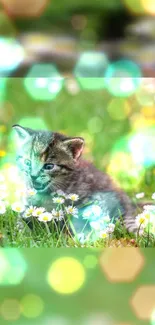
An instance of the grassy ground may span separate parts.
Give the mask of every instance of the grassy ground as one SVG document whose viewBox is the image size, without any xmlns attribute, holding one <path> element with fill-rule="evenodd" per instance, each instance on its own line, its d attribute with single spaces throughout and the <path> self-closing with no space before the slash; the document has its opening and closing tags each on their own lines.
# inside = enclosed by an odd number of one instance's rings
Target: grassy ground
<svg viewBox="0 0 155 325">
<path fill-rule="evenodd" d="M 101 238 L 95 241 L 89 240 L 89 235 L 87 240 L 83 242 L 78 239 L 75 232 L 75 237 L 70 230 L 69 223 L 66 223 L 61 229 L 59 221 L 53 225 L 53 222 L 47 223 L 49 224 L 39 222 L 38 219 L 33 217 L 29 218 L 27 222 L 19 216 L 20 215 L 9 208 L 6 213 L 0 217 L 0 227 L 1 231 L 0 236 L 0 245 L 3 247 L 18 247 L 22 248 L 39 247 L 52 247 L 56 248 L 61 247 L 84 247 L 88 248 L 119 247 L 127 247 L 131 246 L 136 247 L 155 247 L 155 237 L 147 231 L 141 236 L 137 231 L 137 235 L 127 233 L 125 228 L 122 223 L 122 220 L 116 222 L 115 230 L 105 238 Z M 28 222 L 31 224 L 31 227 L 28 226 Z"/>
</svg>

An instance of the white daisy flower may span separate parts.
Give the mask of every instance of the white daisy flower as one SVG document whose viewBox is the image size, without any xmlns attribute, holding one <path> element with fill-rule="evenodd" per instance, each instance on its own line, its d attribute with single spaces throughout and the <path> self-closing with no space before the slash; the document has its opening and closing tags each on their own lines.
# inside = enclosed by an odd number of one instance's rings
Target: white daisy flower
<svg viewBox="0 0 155 325">
<path fill-rule="evenodd" d="M 136 217 L 136 223 L 139 228 L 140 226 L 144 228 L 146 227 L 149 221 L 146 217 L 144 213 L 140 214 Z"/>
<path fill-rule="evenodd" d="M 32 216 L 37 217 L 38 217 L 45 212 L 45 208 L 41 207 L 37 208 L 34 208 L 33 213 L 32 211 Z"/>
<path fill-rule="evenodd" d="M 101 229 L 101 225 L 100 222 L 96 221 L 92 221 L 91 223 L 90 221 L 90 225 L 94 230 L 98 230 L 97 231 Z"/>
<path fill-rule="evenodd" d="M 135 195 L 137 199 L 139 199 L 144 198 L 145 194 L 144 192 L 140 192 L 142 193 L 138 193 Z"/>
<path fill-rule="evenodd" d="M 151 211 L 155 211 L 155 205 L 146 205 L 142 208 L 144 208 L 144 210 Z"/>
<path fill-rule="evenodd" d="M 62 190 L 58 190 L 56 191 L 57 195 L 61 196 L 65 198 L 66 196 L 66 195 Z"/>
<path fill-rule="evenodd" d="M 59 204 L 63 204 L 65 202 L 64 198 L 58 197 L 57 198 L 53 198 L 53 202 Z"/>
<path fill-rule="evenodd" d="M 106 239 L 107 237 L 108 239 L 108 235 L 106 231 L 106 230 L 102 231 L 100 233 L 100 238 Z"/>
<path fill-rule="evenodd" d="M 65 209 L 67 213 L 68 214 L 73 216 L 77 218 L 78 218 L 78 209 L 74 207 L 70 206 L 66 207 L 65 208 Z"/>
<path fill-rule="evenodd" d="M 32 196 L 36 195 L 37 191 L 34 189 L 28 189 L 27 192 L 28 195 L 31 196 Z"/>
<path fill-rule="evenodd" d="M 50 221 L 54 218 L 53 217 L 52 213 L 45 212 L 41 214 L 40 215 L 38 219 L 39 221 L 44 222 L 45 222 L 45 223 Z"/>
<path fill-rule="evenodd" d="M 109 234 L 113 233 L 115 228 L 115 224 L 111 223 L 109 223 L 109 224 L 106 230 L 107 230 L 108 235 Z"/>
<path fill-rule="evenodd" d="M 98 218 L 100 218 L 102 215 L 102 208 L 101 210 L 100 206 L 96 205 L 92 205 L 86 208 L 85 209 L 84 213 L 83 214 L 83 218 L 86 219 L 92 218 L 94 216 Z"/>
<path fill-rule="evenodd" d="M 152 194 L 152 199 L 155 200 L 155 193 Z"/>
<path fill-rule="evenodd" d="M 0 214 L 4 214 L 6 211 L 6 207 L 4 203 L 5 202 L 0 201 Z"/>
<path fill-rule="evenodd" d="M 33 206 L 29 206 L 31 207 L 27 208 L 24 214 L 24 217 L 27 218 L 28 218 L 33 215 L 34 212 L 36 208 Z"/>
<path fill-rule="evenodd" d="M 24 207 L 20 202 L 16 202 L 11 205 L 13 211 L 18 212 L 18 213 L 23 212 L 25 208 Z"/>
<path fill-rule="evenodd" d="M 103 222 L 109 223 L 111 219 L 110 218 L 108 214 L 107 216 L 104 216 L 101 220 L 101 224 L 102 222 L 105 223 Z"/>
<path fill-rule="evenodd" d="M 142 213 L 144 217 L 147 221 L 152 223 L 153 222 L 155 221 L 155 215 L 150 211 L 152 210 L 144 210 L 144 212 Z"/>
<path fill-rule="evenodd" d="M 79 200 L 79 196 L 76 194 L 70 194 L 66 197 L 69 199 L 74 202 Z"/>
<path fill-rule="evenodd" d="M 52 212 L 53 218 L 60 221 L 64 219 L 64 215 L 63 210 L 57 210 L 53 209 Z"/>
</svg>

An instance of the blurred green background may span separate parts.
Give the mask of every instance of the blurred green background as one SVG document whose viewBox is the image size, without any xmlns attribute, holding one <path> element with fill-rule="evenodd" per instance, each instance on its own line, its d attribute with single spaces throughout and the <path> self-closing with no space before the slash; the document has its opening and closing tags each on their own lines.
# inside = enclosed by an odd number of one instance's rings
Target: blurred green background
<svg viewBox="0 0 155 325">
<path fill-rule="evenodd" d="M 136 324 L 136 325 L 147 324 L 153 324 L 155 287 L 154 284 L 154 264 L 153 257 L 154 253 L 153 249 L 145 250 L 141 250 L 133 248 L 111 249 L 106 251 L 87 249 L 62 249 L 33 249 L 29 250 L 23 249 L 19 250 L 11 249 L 1 251 L 0 259 L 3 266 L 0 272 L 1 276 L 0 311 L 0 318 L 1 324 L 12 324 L 23 325 L 27 324 L 52 325 L 72 325 L 70 324 L 94 325 L 98 324 L 107 325 Z M 140 297 L 134 298 L 140 287 L 141 291 Z M 10 266 L 5 266 L 4 262 L 8 261 Z M 19 262 L 21 267 L 16 269 Z M 44 255 L 44 263 L 41 262 Z M 118 258 L 119 263 L 115 264 Z"/>
</svg>

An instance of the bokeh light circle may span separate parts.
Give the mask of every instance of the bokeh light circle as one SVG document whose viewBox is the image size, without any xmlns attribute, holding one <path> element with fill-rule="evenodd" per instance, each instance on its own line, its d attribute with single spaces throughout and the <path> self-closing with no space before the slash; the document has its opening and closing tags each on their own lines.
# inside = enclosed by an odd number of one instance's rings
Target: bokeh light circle
<svg viewBox="0 0 155 325">
<path fill-rule="evenodd" d="M 139 105 L 140 104 L 142 106 L 151 106 L 155 105 L 155 79 L 153 78 L 142 78 L 140 87 L 137 90 L 135 94 L 136 99 Z"/>
<path fill-rule="evenodd" d="M 9 14 L 9 15 L 17 17 L 36 17 L 40 16 L 43 12 L 48 2 L 48 0 L 21 0 L 1 0 L 1 1 L 4 6 L 4 7 Z"/>
<path fill-rule="evenodd" d="M 91 254 L 87 255 L 86 255 L 84 259 L 83 264 L 84 264 L 86 268 L 91 269 L 95 268 L 97 266 L 98 262 L 98 260 L 96 256 Z"/>
<path fill-rule="evenodd" d="M 113 120 L 124 120 L 128 117 L 131 112 L 131 108 L 128 102 L 121 98 L 115 98 L 111 100 L 107 106 L 107 110 L 110 116 Z"/>
<path fill-rule="evenodd" d="M 24 80 L 24 85 L 28 93 L 33 99 L 37 100 L 50 101 L 54 99 L 62 89 L 62 88 L 64 84 L 64 79 L 59 73 L 56 67 L 52 64 L 45 63 L 41 63 L 39 64 L 34 64 L 30 69 L 27 75 Z"/>
<path fill-rule="evenodd" d="M 140 68 L 137 64 L 132 61 L 128 60 L 120 60 L 118 61 L 110 64 L 107 69 L 105 73 L 105 85 L 107 89 L 112 95 L 120 97 L 128 97 L 132 95 L 136 91 L 140 84 L 141 80 L 141 72 Z"/>
<path fill-rule="evenodd" d="M 12 299 L 5 299 L 2 303 L 0 307 L 0 315 L 7 321 L 15 321 L 19 319 L 20 317 L 21 311 L 20 306 L 20 302 L 19 304 L 18 300 Z"/>
<path fill-rule="evenodd" d="M 105 87 L 104 82 L 104 74 L 108 64 L 108 59 L 107 57 L 104 53 L 100 52 L 92 51 L 88 51 L 81 54 L 77 62 L 73 72 L 81 88 L 87 90 L 99 90 L 104 88 Z"/>
<path fill-rule="evenodd" d="M 34 294 L 29 294 L 27 295 L 26 295 L 22 298 L 20 303 L 21 305 L 21 313 L 27 318 L 35 318 L 41 315 L 43 311 L 44 307 L 44 303 L 42 299 L 38 296 Z"/>
<path fill-rule="evenodd" d="M 151 128 L 146 128 L 142 129 L 137 132 L 136 132 L 130 137 L 129 144 L 128 144 L 130 152 L 132 156 L 132 158 L 135 164 L 140 165 L 141 165 L 146 168 L 149 167 L 154 166 L 155 158 L 155 147 L 154 143 L 155 135 L 155 127 L 149 127 Z"/>
<path fill-rule="evenodd" d="M 88 122 L 87 127 L 88 125 L 88 129 L 90 133 L 91 134 L 95 134 L 101 132 L 101 131 L 103 127 L 103 121 L 100 117 L 96 116 L 94 117 L 92 117 Z"/>
<path fill-rule="evenodd" d="M 0 284 L 9 286 L 12 285 L 17 285 L 21 283 L 24 277 L 27 270 L 27 265 L 22 255 L 19 251 L 18 249 L 9 249 L 8 247 L 8 249 L 4 251 L 1 248 L 0 253 L 0 263 L 1 267 L 0 272 Z"/>
<path fill-rule="evenodd" d="M 141 0 L 142 4 L 142 5 L 144 9 L 147 14 L 155 15 L 155 1 L 153 0 Z"/>
<path fill-rule="evenodd" d="M 15 40 L 11 38 L 2 38 L 1 36 L 0 41 L 0 76 L 6 76 L 11 72 L 15 70 L 23 61 L 25 56 L 23 47 Z"/>
<path fill-rule="evenodd" d="M 77 259 L 70 257 L 64 257 L 57 259 L 51 266 L 48 272 L 47 279 L 48 282 L 51 287 L 57 292 L 61 294 L 71 294 L 77 291 L 81 288 L 85 281 L 86 276 L 84 267 L 82 265 Z"/>
</svg>

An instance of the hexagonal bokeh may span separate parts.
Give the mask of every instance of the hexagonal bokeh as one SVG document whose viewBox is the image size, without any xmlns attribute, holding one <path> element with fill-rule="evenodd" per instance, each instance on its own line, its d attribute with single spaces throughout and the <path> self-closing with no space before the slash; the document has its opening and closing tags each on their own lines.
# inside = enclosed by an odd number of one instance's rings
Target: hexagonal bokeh
<svg viewBox="0 0 155 325">
<path fill-rule="evenodd" d="M 155 285 L 143 285 L 136 290 L 131 299 L 130 303 L 133 309 L 133 310 L 137 317 L 138 318 L 142 320 L 150 320 L 153 313 L 155 309 Z"/>
<path fill-rule="evenodd" d="M 104 74 L 108 64 L 108 60 L 106 55 L 104 53 L 92 51 L 88 51 L 81 54 L 76 64 L 73 72 L 79 84 L 82 89 L 93 90 L 103 89 L 105 87 L 104 82 Z"/>
<path fill-rule="evenodd" d="M 144 258 L 139 249 L 137 248 L 132 248 L 128 249 L 124 248 L 119 249 L 117 248 L 112 248 L 111 250 L 107 249 L 101 254 L 100 260 L 100 264 L 103 271 L 107 278 L 110 282 L 132 282 L 137 276 L 141 271 L 144 265 Z"/>
<path fill-rule="evenodd" d="M 7 248 L 9 249 L 0 249 L 0 266 L 1 264 L 0 271 L 0 285 L 18 285 L 23 279 L 27 270 L 27 265 L 22 255 L 19 251 L 18 249 L 12 249 Z"/>
<path fill-rule="evenodd" d="M 105 77 L 105 85 L 107 89 L 112 95 L 120 97 L 128 97 L 135 93 L 139 86 L 140 86 L 142 73 L 140 68 L 135 62 L 128 60 L 120 60 L 113 63 L 109 64 L 107 70 L 106 68 Z"/>
<path fill-rule="evenodd" d="M 5 9 L 9 14 L 10 15 L 18 17 L 31 17 L 40 16 L 43 12 L 44 11 L 47 4 L 48 4 L 48 0 L 21 0 L 1 0 L 1 2 L 3 5 Z"/>
<path fill-rule="evenodd" d="M 54 99 L 62 89 L 64 83 L 64 79 L 59 73 L 56 67 L 52 64 L 41 63 L 39 64 L 34 64 L 30 69 L 27 75 L 24 80 L 24 85 L 26 89 L 29 94 L 33 99 L 38 100 L 49 101 Z"/>
</svg>

